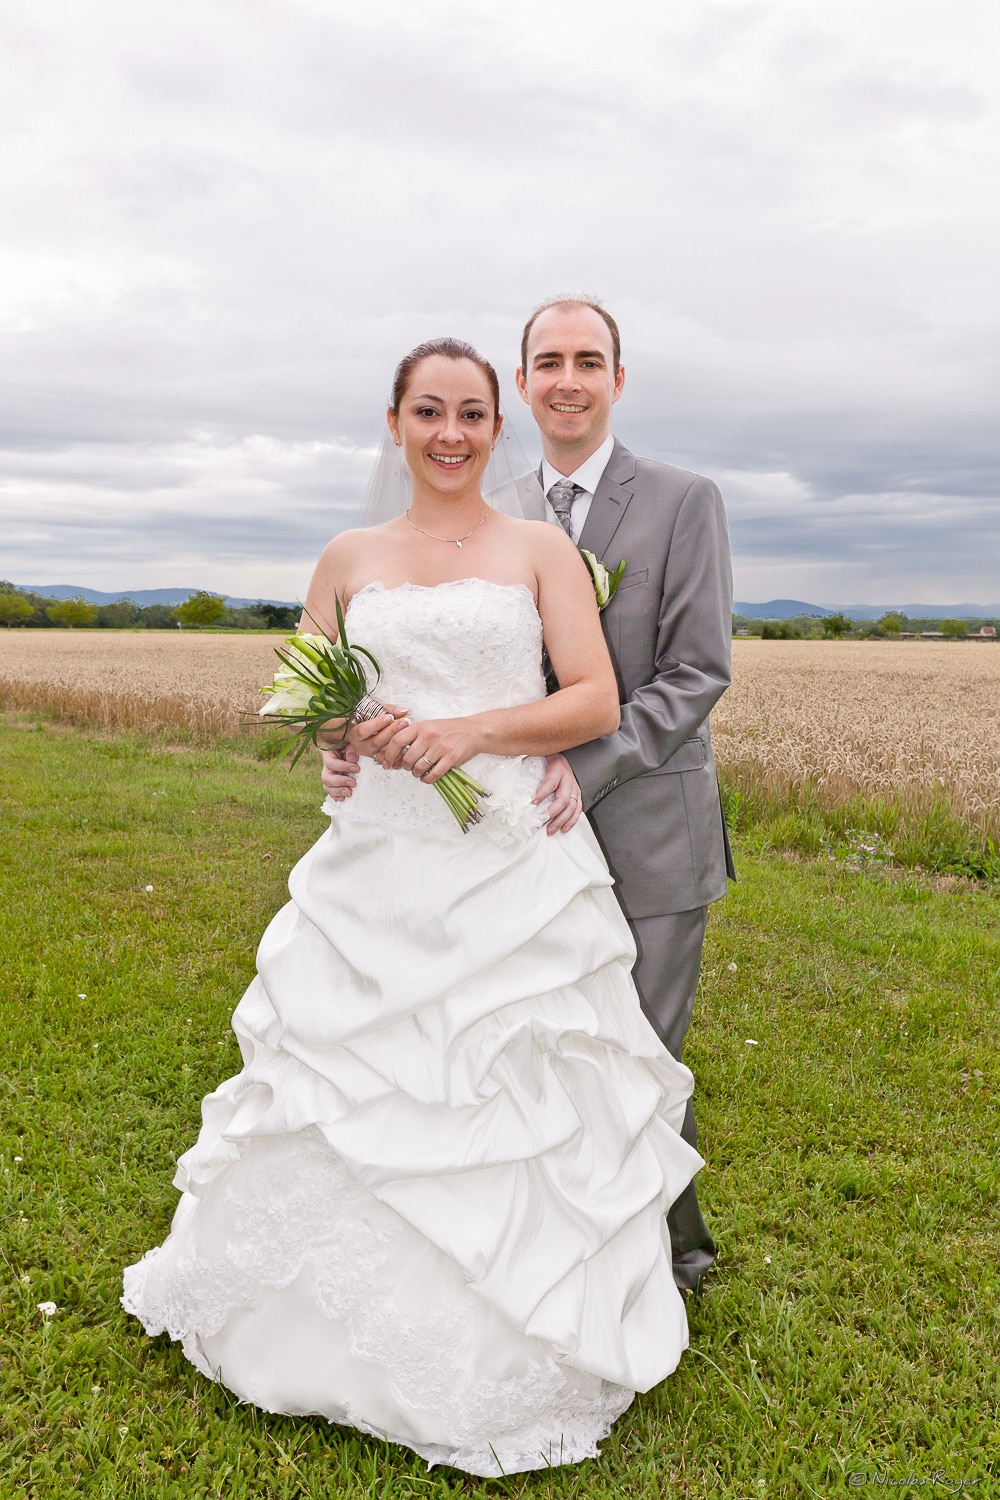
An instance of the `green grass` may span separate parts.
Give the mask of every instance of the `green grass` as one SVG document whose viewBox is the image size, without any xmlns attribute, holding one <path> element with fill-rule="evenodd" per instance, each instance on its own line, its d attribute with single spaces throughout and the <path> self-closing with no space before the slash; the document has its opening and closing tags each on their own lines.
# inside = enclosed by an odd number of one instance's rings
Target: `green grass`
<svg viewBox="0 0 1000 1500">
<path fill-rule="evenodd" d="M 1000 881 L 1000 849 L 994 836 L 996 824 L 973 815 L 961 816 L 943 795 L 930 791 L 906 797 L 882 794 L 843 796 L 810 783 L 768 786 L 744 767 L 719 776 L 729 831 L 740 835 L 744 848 L 752 851 L 791 850 L 840 859 L 849 866 L 895 865 L 902 868 L 968 876 L 980 880 Z"/>
<path fill-rule="evenodd" d="M 702 1201 L 722 1247 L 719 1265 L 701 1300 L 690 1304 L 691 1347 L 671 1381 L 634 1403 L 593 1463 L 492 1483 L 425 1467 L 403 1450 L 315 1421 L 263 1416 L 200 1378 L 165 1339 L 148 1340 L 118 1306 L 121 1268 L 165 1236 L 174 1203 L 173 1160 L 197 1132 L 200 1097 L 239 1066 L 227 1019 L 252 973 L 255 941 L 285 896 L 287 870 L 323 827 L 313 766 L 289 774 L 232 748 L 190 749 L 10 720 L 0 732 L 2 1018 L 0 1191 L 3 1199 L 0 1388 L 0 1495 L 54 1500 L 77 1494 L 119 1500 L 453 1496 L 822 1496 L 854 1489 L 847 1475 L 930 1481 L 936 1470 L 988 1494 L 1000 1465 L 996 1102 L 1000 1008 L 1000 887 L 858 863 L 849 849 L 820 848 L 816 857 L 784 856 L 748 827 L 737 850 L 742 878 L 710 922 L 703 987 L 687 1057 L 696 1074 L 703 1149 Z M 51 1299 L 60 1311 L 47 1321 L 35 1306 Z"/>
</svg>

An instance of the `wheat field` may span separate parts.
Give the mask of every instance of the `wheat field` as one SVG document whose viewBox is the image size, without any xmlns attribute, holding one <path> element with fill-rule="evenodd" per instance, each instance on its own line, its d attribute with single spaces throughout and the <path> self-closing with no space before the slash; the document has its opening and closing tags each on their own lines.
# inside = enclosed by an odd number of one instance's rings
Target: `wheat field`
<svg viewBox="0 0 1000 1500">
<path fill-rule="evenodd" d="M 915 806 L 940 801 L 962 818 L 995 836 L 1000 828 L 1000 645 L 979 642 L 765 641 L 734 640 L 733 684 L 712 714 L 713 738 L 720 771 L 736 786 L 779 797 L 808 783 L 828 806 L 860 797 L 888 795 Z"/>
<path fill-rule="evenodd" d="M 987 643 L 780 641 L 734 640 L 733 684 L 713 713 L 713 733 L 720 770 L 732 785 L 781 797 L 807 783 L 830 805 L 858 796 L 890 795 L 915 804 L 934 798 L 993 836 L 1000 827 L 1000 645 Z M 271 679 L 281 635 L 0 630 L 0 705 L 54 711 L 62 718 L 110 729 L 154 729 L 203 740 L 235 735 L 260 706 L 259 686 Z"/>
<path fill-rule="evenodd" d="M 260 686 L 270 681 L 278 664 L 272 649 L 284 639 L 284 635 L 214 634 L 162 632 L 71 631 L 54 630 L 0 630 L 0 704 L 11 707 L 54 711 L 60 718 L 110 729 L 150 729 L 172 731 L 186 738 L 208 740 L 237 734 L 246 718 L 261 707 Z"/>
</svg>

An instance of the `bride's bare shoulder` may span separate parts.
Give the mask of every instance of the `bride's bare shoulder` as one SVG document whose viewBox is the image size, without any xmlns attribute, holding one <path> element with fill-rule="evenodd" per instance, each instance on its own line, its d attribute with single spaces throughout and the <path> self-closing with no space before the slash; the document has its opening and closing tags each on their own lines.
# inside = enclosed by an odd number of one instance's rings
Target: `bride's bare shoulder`
<svg viewBox="0 0 1000 1500">
<path fill-rule="evenodd" d="M 569 556 L 575 553 L 577 549 L 561 527 L 548 521 L 506 518 L 518 530 L 517 534 L 523 544 L 535 557 L 546 560 Z"/>
<path fill-rule="evenodd" d="M 390 531 L 392 523 L 373 528 L 357 528 L 340 533 L 328 542 L 316 564 L 305 600 L 305 616 L 332 639 L 336 636 L 335 610 L 337 598 L 345 605 L 361 585 L 379 576 L 381 568 L 380 558 L 391 552 L 386 533 Z"/>
<path fill-rule="evenodd" d="M 495 521 L 491 521 L 491 526 L 495 526 L 509 539 L 514 539 L 522 545 L 530 547 L 535 546 L 546 547 L 549 543 L 550 533 L 554 532 L 560 535 L 565 535 L 560 528 L 547 521 L 520 518 L 498 511 L 495 513 Z"/>
<path fill-rule="evenodd" d="M 325 572 L 331 569 L 342 573 L 345 566 L 349 567 L 380 547 L 397 528 L 395 522 L 391 521 L 378 526 L 369 528 L 354 528 L 340 533 L 329 541 L 320 556 L 318 568 Z"/>
</svg>

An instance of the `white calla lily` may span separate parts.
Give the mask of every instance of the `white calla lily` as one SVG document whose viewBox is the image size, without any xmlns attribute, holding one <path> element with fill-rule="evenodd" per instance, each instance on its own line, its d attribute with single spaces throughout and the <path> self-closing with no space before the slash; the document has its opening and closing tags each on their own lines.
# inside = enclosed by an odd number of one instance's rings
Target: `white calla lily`
<svg viewBox="0 0 1000 1500">
<path fill-rule="evenodd" d="M 613 572 L 591 552 L 586 549 L 580 549 L 591 575 L 599 610 L 603 610 L 614 596 L 626 568 L 626 560 L 621 560 Z"/>
</svg>

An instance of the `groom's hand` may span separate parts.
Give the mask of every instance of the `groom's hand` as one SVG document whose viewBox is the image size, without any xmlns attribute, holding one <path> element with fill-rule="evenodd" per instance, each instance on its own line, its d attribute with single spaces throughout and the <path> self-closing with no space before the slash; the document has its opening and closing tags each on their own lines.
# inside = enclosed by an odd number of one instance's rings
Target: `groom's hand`
<svg viewBox="0 0 1000 1500">
<path fill-rule="evenodd" d="M 321 782 L 325 793 L 335 801 L 342 801 L 350 798 L 355 785 L 359 761 L 359 756 L 353 746 L 348 745 L 341 749 L 321 751 Z"/>
<path fill-rule="evenodd" d="M 568 761 L 561 753 L 547 757 L 546 772 L 532 801 L 536 805 L 543 803 L 548 797 L 552 798 L 547 810 L 548 816 L 546 831 L 548 835 L 569 831 L 578 821 L 582 812 L 582 797 L 578 783 Z"/>
</svg>

